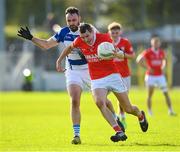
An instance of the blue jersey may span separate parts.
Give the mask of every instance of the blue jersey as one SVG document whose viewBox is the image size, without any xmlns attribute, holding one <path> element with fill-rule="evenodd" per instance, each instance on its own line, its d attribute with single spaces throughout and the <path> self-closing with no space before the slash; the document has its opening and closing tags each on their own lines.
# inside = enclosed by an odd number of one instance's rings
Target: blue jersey
<svg viewBox="0 0 180 152">
<path fill-rule="evenodd" d="M 72 53 L 69 54 L 66 59 L 66 69 L 86 69 L 88 68 L 86 59 L 85 58 L 81 53 L 79 49 L 75 48 L 72 52 Z M 61 28 L 59 32 L 55 34 L 52 38 L 59 43 L 61 42 L 62 43 L 66 46 L 65 47 L 69 46 L 74 40 L 76 38 L 79 36 L 79 31 L 73 32 L 71 31 L 69 27 L 65 27 Z"/>
</svg>

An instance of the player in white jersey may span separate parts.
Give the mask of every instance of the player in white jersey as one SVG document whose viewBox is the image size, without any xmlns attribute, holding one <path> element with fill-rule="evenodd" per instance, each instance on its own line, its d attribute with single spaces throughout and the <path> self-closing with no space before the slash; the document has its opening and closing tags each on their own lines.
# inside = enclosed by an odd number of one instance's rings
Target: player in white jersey
<svg viewBox="0 0 180 152">
<path fill-rule="evenodd" d="M 87 65 L 87 62 L 82 54 L 81 55 L 77 48 L 76 51 L 74 51 L 66 57 L 66 69 L 65 73 L 66 79 L 67 89 L 70 96 L 71 104 L 71 115 L 73 126 L 74 133 L 74 137 L 72 141 L 72 144 L 79 144 L 81 143 L 80 136 L 80 123 L 81 119 L 80 106 L 80 99 L 83 87 L 86 86 L 90 86 L 90 78 Z M 59 43 L 63 43 L 66 47 L 71 44 L 74 40 L 75 38 L 79 36 L 79 32 L 78 27 L 80 23 L 80 17 L 79 10 L 74 7 L 70 7 L 65 10 L 67 26 L 60 29 L 58 33 L 46 40 L 37 38 L 32 35 L 27 27 L 25 28 L 27 29 L 21 28 L 18 32 L 18 36 L 22 37 L 31 41 L 38 46 L 44 49 L 48 49 L 58 45 Z M 113 111 L 113 107 L 111 107 L 111 111 Z"/>
</svg>

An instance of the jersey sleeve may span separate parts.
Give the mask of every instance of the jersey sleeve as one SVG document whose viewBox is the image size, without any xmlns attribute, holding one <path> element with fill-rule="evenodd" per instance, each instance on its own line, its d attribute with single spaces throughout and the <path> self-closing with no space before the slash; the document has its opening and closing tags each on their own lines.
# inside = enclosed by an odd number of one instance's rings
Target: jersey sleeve
<svg viewBox="0 0 180 152">
<path fill-rule="evenodd" d="M 128 54 L 133 54 L 134 53 L 132 45 L 130 41 L 128 40 L 126 40 L 125 52 Z"/>
<path fill-rule="evenodd" d="M 147 59 L 148 57 L 148 52 L 149 51 L 145 50 L 140 54 L 143 58 Z"/>
<path fill-rule="evenodd" d="M 59 43 L 60 42 L 64 42 L 64 37 L 65 37 L 68 32 L 69 34 L 69 30 L 70 31 L 68 27 L 63 27 L 65 28 L 60 29 L 60 31 L 53 36 L 52 35 L 52 39 L 58 42 Z"/>
</svg>

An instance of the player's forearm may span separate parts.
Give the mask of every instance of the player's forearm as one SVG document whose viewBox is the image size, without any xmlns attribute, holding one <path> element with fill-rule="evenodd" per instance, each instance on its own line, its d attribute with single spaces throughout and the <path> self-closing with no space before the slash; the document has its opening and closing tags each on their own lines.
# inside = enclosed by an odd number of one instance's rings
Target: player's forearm
<svg viewBox="0 0 180 152">
<path fill-rule="evenodd" d="M 145 69 L 147 69 L 147 66 L 145 62 L 143 61 L 138 62 L 139 65 Z"/>
<path fill-rule="evenodd" d="M 40 38 L 33 37 L 32 40 L 33 43 L 37 46 L 43 49 L 48 49 L 52 47 L 48 45 L 48 41 L 43 39 L 38 39 Z"/>
<path fill-rule="evenodd" d="M 162 69 L 164 69 L 167 63 L 167 60 L 165 58 L 162 62 L 161 70 Z"/>
<path fill-rule="evenodd" d="M 69 55 L 67 54 L 70 54 L 72 50 L 72 48 L 73 47 L 69 46 L 63 50 L 58 58 L 58 61 L 59 63 L 62 62 L 63 59 L 67 56 Z"/>
<path fill-rule="evenodd" d="M 137 63 L 142 67 L 146 69 L 147 69 L 147 65 L 144 58 L 140 55 L 139 55 L 136 60 Z"/>
<path fill-rule="evenodd" d="M 60 55 L 56 62 L 56 68 L 58 72 L 64 72 L 65 70 L 66 69 L 62 68 L 61 63 L 64 58 L 70 53 L 72 49 L 71 50 L 71 46 L 69 46 L 63 50 Z"/>
</svg>

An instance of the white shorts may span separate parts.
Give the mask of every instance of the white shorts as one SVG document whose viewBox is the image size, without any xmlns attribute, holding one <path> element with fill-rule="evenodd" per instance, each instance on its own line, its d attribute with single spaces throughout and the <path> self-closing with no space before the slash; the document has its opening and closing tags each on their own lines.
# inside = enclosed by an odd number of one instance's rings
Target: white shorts
<svg viewBox="0 0 180 152">
<path fill-rule="evenodd" d="M 129 76 L 125 77 L 122 77 L 123 81 L 129 91 L 131 84 L 131 77 Z"/>
<path fill-rule="evenodd" d="M 145 75 L 145 80 L 146 86 L 150 86 L 159 87 L 163 92 L 167 92 L 167 86 L 166 79 L 164 75 L 156 76 L 149 75 Z"/>
<path fill-rule="evenodd" d="M 88 69 L 75 70 L 67 69 L 65 72 L 66 81 L 66 85 L 67 87 L 72 84 L 76 84 L 78 85 L 83 89 L 84 87 L 88 89 L 92 88 L 91 87 L 91 81 Z"/>
<path fill-rule="evenodd" d="M 127 92 L 127 88 L 123 82 L 122 77 L 121 78 L 120 74 L 113 74 L 106 76 L 106 77 L 94 80 L 91 80 L 91 89 L 92 91 L 99 88 L 103 88 L 108 90 L 109 91 L 120 93 L 125 92 Z"/>
</svg>

